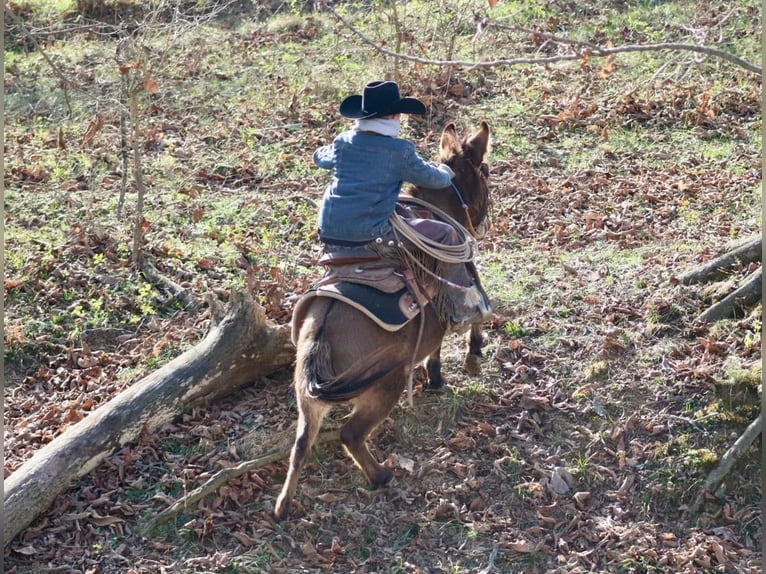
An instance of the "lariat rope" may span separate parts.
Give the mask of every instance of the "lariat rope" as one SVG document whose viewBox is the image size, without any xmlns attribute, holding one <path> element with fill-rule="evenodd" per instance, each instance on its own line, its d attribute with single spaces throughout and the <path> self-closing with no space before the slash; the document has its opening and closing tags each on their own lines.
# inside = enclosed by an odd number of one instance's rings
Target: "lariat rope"
<svg viewBox="0 0 766 574">
<path fill-rule="evenodd" d="M 456 245 L 446 245 L 421 234 L 414 228 L 406 223 L 406 220 L 395 211 L 389 220 L 395 232 L 397 238 L 403 237 L 407 239 L 422 251 L 440 261 L 451 263 L 467 263 L 473 260 L 476 246 L 476 242 L 472 234 L 461 224 L 450 215 L 433 205 L 421 199 L 414 197 L 405 197 L 404 202 L 414 203 L 430 210 L 440 219 L 453 226 L 462 242 Z"/>
<path fill-rule="evenodd" d="M 467 219 L 472 230 L 471 232 L 446 212 L 423 200 L 415 197 L 407 197 L 404 201 L 425 207 L 433 213 L 436 217 L 453 226 L 462 242 L 457 245 L 446 245 L 438 242 L 420 233 L 414 228 L 406 223 L 405 219 L 395 211 L 389 219 L 394 231 L 394 235 L 399 242 L 402 237 L 407 239 L 421 251 L 437 260 L 448 263 L 468 263 L 473 261 L 476 245 L 476 234 L 469 216 Z M 425 320 L 425 312 L 419 298 L 416 298 L 420 307 L 420 321 L 418 337 L 413 353 L 413 357 L 407 382 L 408 402 L 409 406 L 413 408 L 413 381 L 415 366 L 414 358 L 417 356 L 423 333 Z M 409 249 L 400 249 L 412 263 L 416 264 L 421 270 L 444 283 L 450 282 L 425 267 Z M 457 187 L 452 184 L 468 217 L 468 209 Z M 458 288 L 462 286 L 453 285 Z"/>
</svg>

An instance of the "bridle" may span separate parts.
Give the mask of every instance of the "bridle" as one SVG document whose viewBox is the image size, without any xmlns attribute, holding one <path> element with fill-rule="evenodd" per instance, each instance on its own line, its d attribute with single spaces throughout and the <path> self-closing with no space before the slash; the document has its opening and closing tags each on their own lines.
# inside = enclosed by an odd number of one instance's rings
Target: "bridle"
<svg viewBox="0 0 766 574">
<path fill-rule="evenodd" d="M 465 201 L 461 192 L 453 180 L 451 186 L 457 197 L 461 207 L 465 212 L 467 224 L 466 228 L 475 239 L 480 240 L 486 235 L 486 232 L 482 233 L 477 232 L 472 222 L 469 207 Z M 489 172 L 487 164 L 483 162 L 477 167 L 469 158 L 468 162 L 474 170 L 481 184 L 488 187 L 488 178 Z M 488 218 L 490 198 L 487 193 L 487 212 L 480 223 L 482 223 Z"/>
</svg>

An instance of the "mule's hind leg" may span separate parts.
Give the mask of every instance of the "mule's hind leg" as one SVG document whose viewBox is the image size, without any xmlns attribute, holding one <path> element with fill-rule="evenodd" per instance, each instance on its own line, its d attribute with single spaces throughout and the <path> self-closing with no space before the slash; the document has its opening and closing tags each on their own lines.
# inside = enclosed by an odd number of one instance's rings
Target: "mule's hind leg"
<svg viewBox="0 0 766 574">
<path fill-rule="evenodd" d="M 288 472 L 280 494 L 277 499 L 274 511 L 274 516 L 278 521 L 287 517 L 292 499 L 295 494 L 300 473 L 311 450 L 321 426 L 322 421 L 328 409 L 326 405 L 304 395 L 299 395 L 298 400 L 299 415 L 296 432 L 296 437 L 291 453 Z"/>
<path fill-rule="evenodd" d="M 473 323 L 469 332 L 468 347 L 468 351 L 464 363 L 464 368 L 466 372 L 472 375 L 477 375 L 481 374 L 481 365 L 480 360 L 482 356 L 483 336 L 481 323 Z"/>
<path fill-rule="evenodd" d="M 395 405 L 405 386 L 405 379 L 398 370 L 394 375 L 395 379 L 390 376 L 377 381 L 374 387 L 353 401 L 354 407 L 349 419 L 341 429 L 340 438 L 347 452 L 364 473 L 373 489 L 383 486 L 389 482 L 393 475 L 393 471 L 379 463 L 371 453 L 366 442 L 369 435 L 388 415 Z"/>
</svg>

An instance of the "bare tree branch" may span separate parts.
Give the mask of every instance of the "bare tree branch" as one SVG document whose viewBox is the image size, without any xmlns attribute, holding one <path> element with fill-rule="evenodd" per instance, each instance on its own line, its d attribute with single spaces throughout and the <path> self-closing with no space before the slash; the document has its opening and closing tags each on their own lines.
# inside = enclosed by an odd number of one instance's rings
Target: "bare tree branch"
<svg viewBox="0 0 766 574">
<path fill-rule="evenodd" d="M 658 51 L 664 50 L 681 51 L 690 51 L 704 54 L 728 61 L 742 68 L 761 76 L 762 74 L 762 69 L 738 57 L 723 51 L 699 45 L 680 43 L 666 42 L 668 43 L 660 43 L 640 45 L 627 45 L 610 48 L 601 49 L 591 52 L 591 56 L 608 56 L 614 54 L 629 52 Z"/>
<path fill-rule="evenodd" d="M 609 48 L 602 48 L 585 43 L 586 49 L 578 53 L 568 54 L 546 57 L 524 57 L 483 61 L 441 60 L 422 58 L 387 50 L 368 38 L 353 26 L 330 5 L 326 3 L 325 7 L 345 26 L 355 34 L 364 43 L 372 47 L 381 54 L 391 57 L 424 64 L 442 66 L 457 66 L 471 68 L 483 68 L 529 64 L 544 65 L 569 61 L 578 61 L 585 56 L 598 57 L 606 57 L 619 53 L 667 50 L 674 51 L 688 51 L 700 53 L 728 61 L 742 68 L 758 75 L 762 75 L 762 69 L 738 57 L 723 51 L 700 45 L 671 42 L 627 45 Z M 584 45 L 581 42 L 548 35 L 541 32 L 534 32 L 555 41 L 575 45 Z"/>
<path fill-rule="evenodd" d="M 16 23 L 25 35 L 30 38 L 36 48 L 51 68 L 54 73 L 61 81 L 65 99 L 69 115 L 71 118 L 72 112 L 68 89 L 70 87 L 74 88 L 86 94 L 90 95 L 87 91 L 81 88 L 78 83 L 67 77 L 53 61 L 47 53 L 42 47 L 35 36 L 29 32 L 22 20 L 5 4 L 4 9 L 5 13 L 10 17 L 12 21 Z"/>
</svg>

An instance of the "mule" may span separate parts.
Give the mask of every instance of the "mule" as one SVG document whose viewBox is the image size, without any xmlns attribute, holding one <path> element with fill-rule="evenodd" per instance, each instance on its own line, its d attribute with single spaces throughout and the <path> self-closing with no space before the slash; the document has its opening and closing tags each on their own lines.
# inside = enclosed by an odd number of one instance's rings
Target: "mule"
<svg viewBox="0 0 766 574">
<path fill-rule="evenodd" d="M 428 388 L 439 389 L 444 383 L 441 371 L 440 350 L 448 325 L 430 304 L 423 308 L 420 315 L 396 332 L 384 330 L 360 311 L 337 300 L 320 297 L 313 299 L 295 336 L 297 349 L 294 382 L 298 413 L 296 437 L 292 448 L 287 476 L 272 513 L 277 520 L 286 519 L 297 487 L 299 476 L 314 443 L 325 415 L 336 402 L 350 402 L 353 408 L 340 433 L 340 440 L 347 453 L 362 471 L 373 489 L 386 485 L 393 476 L 393 471 L 377 461 L 368 448 L 367 440 L 372 431 L 389 415 L 405 388 L 411 367 L 425 362 Z M 484 157 L 488 150 L 490 135 L 489 125 L 483 121 L 478 131 L 461 139 L 451 123 L 442 131 L 437 161 L 450 165 L 455 174 L 454 186 L 438 190 L 415 188 L 403 192 L 431 203 L 454 218 L 478 238 L 486 232 L 489 207 L 488 170 Z M 482 343 L 481 323 L 471 324 L 466 365 L 468 372 L 477 373 Z M 309 391 L 323 381 L 330 381 L 333 387 L 342 390 L 335 398 L 318 398 Z"/>
</svg>

